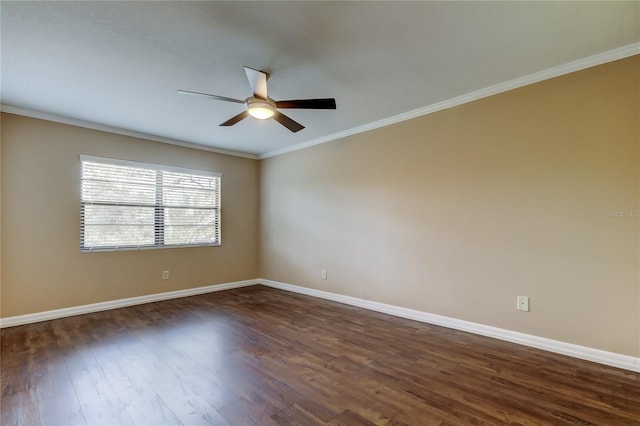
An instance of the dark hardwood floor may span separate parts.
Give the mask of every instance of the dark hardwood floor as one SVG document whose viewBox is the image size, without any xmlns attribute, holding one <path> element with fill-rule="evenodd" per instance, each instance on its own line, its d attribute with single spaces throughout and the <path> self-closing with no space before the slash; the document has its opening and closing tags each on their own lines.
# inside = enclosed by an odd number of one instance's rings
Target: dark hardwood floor
<svg viewBox="0 0 640 426">
<path fill-rule="evenodd" d="M 505 342 L 259 286 L 251 287 L 2 329 L 1 338 L 1 425 L 198 425 L 205 424 L 228 425 L 488 425 L 507 424 L 530 425 L 640 425 L 640 374 L 587 362 Z"/>
</svg>

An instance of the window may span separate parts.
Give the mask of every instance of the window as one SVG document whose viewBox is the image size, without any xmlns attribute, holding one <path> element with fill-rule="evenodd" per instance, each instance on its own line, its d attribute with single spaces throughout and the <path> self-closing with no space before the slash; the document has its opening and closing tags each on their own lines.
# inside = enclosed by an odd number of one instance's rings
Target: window
<svg viewBox="0 0 640 426">
<path fill-rule="evenodd" d="M 82 251 L 93 251 L 192 246 L 211 246 L 220 244 L 220 195 L 221 173 L 193 170 L 161 165 L 141 163 L 82 155 L 81 159 L 81 212 L 80 247 Z"/>
</svg>

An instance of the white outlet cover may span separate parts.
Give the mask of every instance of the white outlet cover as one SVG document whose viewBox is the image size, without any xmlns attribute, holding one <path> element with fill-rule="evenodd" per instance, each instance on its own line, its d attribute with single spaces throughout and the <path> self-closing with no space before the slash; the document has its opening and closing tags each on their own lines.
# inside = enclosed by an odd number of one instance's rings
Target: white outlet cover
<svg viewBox="0 0 640 426">
<path fill-rule="evenodd" d="M 529 298 L 525 296 L 517 296 L 517 310 L 529 312 Z"/>
</svg>

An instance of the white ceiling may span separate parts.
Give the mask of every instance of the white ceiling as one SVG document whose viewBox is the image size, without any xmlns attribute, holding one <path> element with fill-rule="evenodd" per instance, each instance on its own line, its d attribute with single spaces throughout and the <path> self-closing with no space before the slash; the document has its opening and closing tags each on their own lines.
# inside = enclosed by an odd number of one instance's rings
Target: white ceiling
<svg viewBox="0 0 640 426">
<path fill-rule="evenodd" d="M 359 127 L 507 81 L 640 41 L 640 2 L 200 2 L 50 2 L 1 1 L 1 100 L 3 107 L 61 116 L 205 146 L 264 156 Z M 243 99 L 251 94 L 243 69 L 244 65 L 270 72 L 269 95 L 275 99 L 336 97 L 337 110 L 286 110 L 287 114 L 307 127 L 295 135 L 274 121 L 249 118 L 230 128 L 217 125 L 243 110 L 241 105 L 175 94 L 177 88 Z"/>
</svg>

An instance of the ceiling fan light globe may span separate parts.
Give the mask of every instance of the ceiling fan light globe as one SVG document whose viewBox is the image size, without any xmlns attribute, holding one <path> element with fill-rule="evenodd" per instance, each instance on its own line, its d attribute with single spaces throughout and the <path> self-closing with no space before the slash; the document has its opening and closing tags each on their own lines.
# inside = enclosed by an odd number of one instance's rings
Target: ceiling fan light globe
<svg viewBox="0 0 640 426">
<path fill-rule="evenodd" d="M 274 113 L 273 109 L 265 107 L 259 106 L 253 106 L 248 109 L 249 114 L 255 118 L 264 120 L 272 117 Z"/>
<path fill-rule="evenodd" d="M 247 110 L 249 114 L 255 118 L 263 120 L 266 119 L 271 118 L 274 114 L 276 110 L 275 104 L 272 100 L 268 99 L 265 100 L 254 97 L 246 99 Z"/>
</svg>

